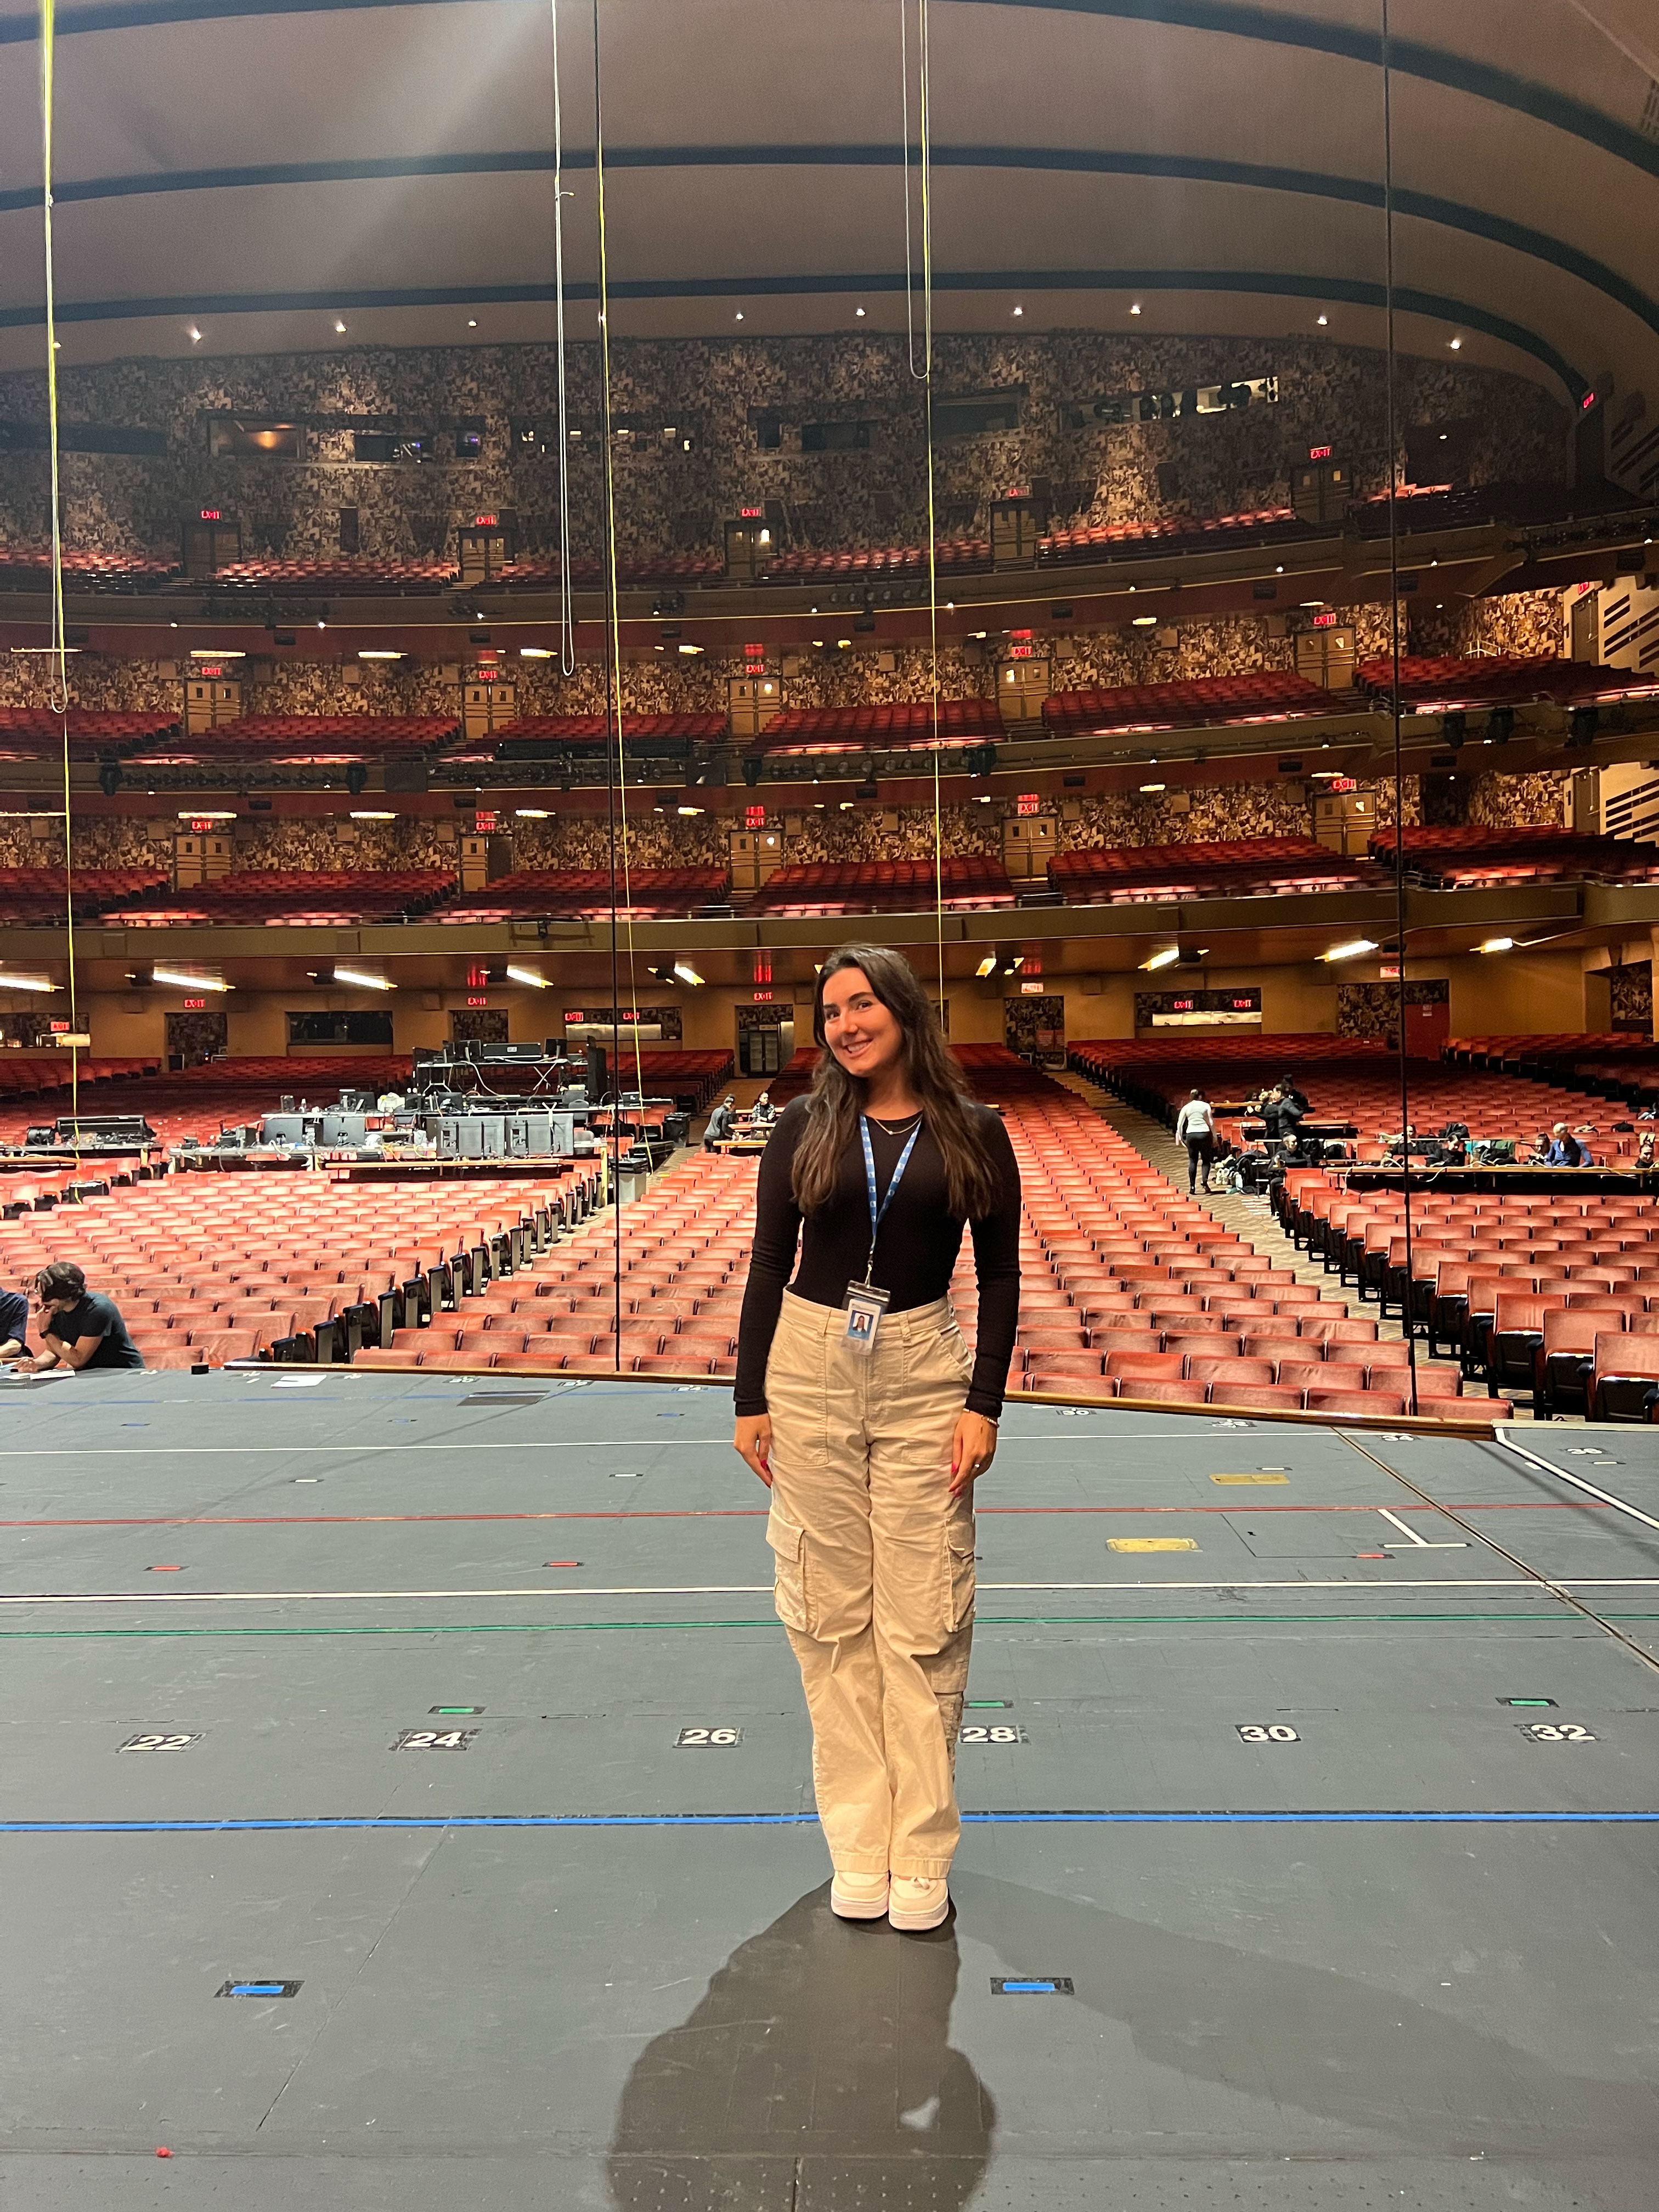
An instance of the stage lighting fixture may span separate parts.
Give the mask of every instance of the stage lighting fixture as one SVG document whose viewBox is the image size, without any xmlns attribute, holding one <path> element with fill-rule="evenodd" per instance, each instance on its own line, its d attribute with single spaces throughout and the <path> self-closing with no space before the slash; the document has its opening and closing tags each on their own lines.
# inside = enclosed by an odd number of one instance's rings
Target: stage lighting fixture
<svg viewBox="0 0 1659 2212">
<path fill-rule="evenodd" d="M 1511 707 L 1499 706 L 1492 709 L 1489 716 L 1486 729 L 1486 736 L 1495 744 L 1507 744 L 1512 736 L 1516 721 L 1515 709 Z"/>
<path fill-rule="evenodd" d="M 120 788 L 123 782 L 123 771 L 118 763 L 114 761 L 105 761 L 99 765 L 98 775 L 99 787 L 106 796 L 113 797 Z"/>
<path fill-rule="evenodd" d="M 360 795 L 366 787 L 368 772 L 367 764 L 361 763 L 351 763 L 347 764 L 346 779 L 348 793 L 353 795 Z"/>
<path fill-rule="evenodd" d="M 1594 743 L 1599 726 L 1599 710 L 1594 704 L 1572 708 L 1569 718 L 1567 743 L 1570 746 L 1577 747 L 1589 746 Z"/>
<path fill-rule="evenodd" d="M 1160 951 L 1139 963 L 1144 971 L 1154 972 L 1178 962 L 1181 957 L 1180 947 L 1173 946 Z"/>
<path fill-rule="evenodd" d="M 52 994 L 60 988 L 47 979 L 40 977 L 0 975 L 0 990 L 18 990 L 26 992 Z"/>
<path fill-rule="evenodd" d="M 1318 956 L 1328 963 L 1364 955 L 1378 950 L 1377 942 L 1362 938 L 1340 945 Z"/>
<path fill-rule="evenodd" d="M 551 988 L 550 981 L 539 972 L 509 963 L 504 970 L 508 980 L 532 988 L 545 989 Z"/>
<path fill-rule="evenodd" d="M 1467 714 L 1460 709 L 1446 713 L 1443 717 L 1443 738 L 1444 742 L 1454 750 L 1460 749 L 1466 741 L 1468 727 Z"/>
<path fill-rule="evenodd" d="M 705 980 L 690 962 L 675 962 L 673 965 L 673 973 L 681 981 L 692 988 L 702 987 Z"/>
</svg>

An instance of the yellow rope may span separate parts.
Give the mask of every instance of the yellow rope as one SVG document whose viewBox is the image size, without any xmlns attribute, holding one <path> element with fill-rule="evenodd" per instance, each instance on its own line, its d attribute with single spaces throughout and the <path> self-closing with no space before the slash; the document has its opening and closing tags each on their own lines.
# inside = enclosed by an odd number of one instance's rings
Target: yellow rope
<svg viewBox="0 0 1659 2212">
<path fill-rule="evenodd" d="M 55 27 L 55 0 L 40 0 L 40 71 L 42 154 L 46 322 L 51 499 L 51 668 L 48 708 L 61 720 L 69 1012 L 71 1037 L 79 1033 L 73 918 L 70 779 L 68 722 L 69 702 L 62 558 L 58 400 L 56 362 L 55 289 L 52 216 Z M 71 1043 L 71 1115 L 78 1118 L 78 1044 Z"/>
<path fill-rule="evenodd" d="M 599 100 L 599 27 L 597 2 L 594 13 L 595 60 L 595 155 L 599 325 L 601 352 L 608 582 L 607 615 L 615 714 L 614 734 L 628 955 L 628 990 L 637 1012 L 626 775 L 623 738 L 623 714 L 612 425 L 612 385 L 609 343 L 608 265 L 602 118 Z M 642 1057 L 637 1020 L 633 1026 L 637 1091 L 643 1100 Z"/>
</svg>

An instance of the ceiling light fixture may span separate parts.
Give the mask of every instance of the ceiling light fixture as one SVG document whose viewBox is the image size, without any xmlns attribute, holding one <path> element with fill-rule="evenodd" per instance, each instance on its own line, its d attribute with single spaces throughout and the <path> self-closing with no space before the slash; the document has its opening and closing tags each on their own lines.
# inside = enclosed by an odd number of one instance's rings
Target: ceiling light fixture
<svg viewBox="0 0 1659 2212">
<path fill-rule="evenodd" d="M 1016 305 L 1012 311 L 1014 317 L 1023 317 L 1024 312 L 1023 306 Z"/>
<path fill-rule="evenodd" d="M 1128 312 L 1133 316 L 1139 316 L 1143 311 L 1139 302 L 1131 303 Z"/>
<path fill-rule="evenodd" d="M 347 327 L 343 320 L 337 319 L 333 325 L 336 334 L 344 334 Z"/>
<path fill-rule="evenodd" d="M 1158 618 L 1155 615 L 1143 615 L 1132 618 L 1132 626 L 1143 628 L 1156 625 Z"/>
<path fill-rule="evenodd" d="M 689 961 L 678 961 L 673 963 L 673 973 L 680 981 L 693 988 L 702 987 L 705 979 Z"/>
<path fill-rule="evenodd" d="M 1142 783 L 1139 789 L 1142 794 L 1154 794 L 1164 793 L 1168 787 L 1164 782 L 1155 782 Z"/>
<path fill-rule="evenodd" d="M 1327 963 L 1336 962 L 1368 954 L 1379 949 L 1376 942 L 1361 938 L 1333 947 L 1319 957 Z"/>
<path fill-rule="evenodd" d="M 177 818 L 182 821 L 215 823 L 233 821 L 237 817 L 233 811 L 204 811 L 198 809 L 181 810 Z"/>
<path fill-rule="evenodd" d="M 202 991 L 220 994 L 228 993 L 234 988 L 218 976 L 194 974 L 155 965 L 151 970 L 153 981 L 182 988 L 187 992 Z"/>
<path fill-rule="evenodd" d="M 188 328 L 188 337 L 192 343 L 199 343 L 202 339 L 202 333 L 198 326 L 192 325 Z"/>
<path fill-rule="evenodd" d="M 520 648 L 520 657 L 532 659 L 546 659 L 552 658 L 552 650 L 547 647 L 526 646 Z"/>
<path fill-rule="evenodd" d="M 538 971 L 509 963 L 505 969 L 507 979 L 532 988 L 544 989 L 551 988 L 550 981 Z"/>
<path fill-rule="evenodd" d="M 1181 958 L 1180 947 L 1171 946 L 1157 952 L 1140 963 L 1142 969 L 1150 972 L 1156 971 L 1176 963 Z"/>
<path fill-rule="evenodd" d="M 188 657 L 198 659 L 218 660 L 226 659 L 238 659 L 246 657 L 243 649 L 198 648 L 190 648 Z"/>
<path fill-rule="evenodd" d="M 863 319 L 866 315 L 866 310 L 861 307 L 855 308 L 855 316 L 860 319 Z"/>
<path fill-rule="evenodd" d="M 0 990 L 5 989 L 47 994 L 55 992 L 59 987 L 46 978 L 0 975 Z"/>
<path fill-rule="evenodd" d="M 676 811 L 681 817 L 695 817 L 702 815 L 705 810 L 698 806 L 688 805 L 680 805 Z"/>
<path fill-rule="evenodd" d="M 997 957 L 994 953 L 986 957 L 978 965 L 975 970 L 976 976 L 982 979 L 989 975 L 997 966 Z"/>
<path fill-rule="evenodd" d="M 1462 349 L 1463 342 L 1461 337 L 1455 337 L 1449 340 L 1450 349 L 1458 350 Z"/>
<path fill-rule="evenodd" d="M 400 651 L 380 648 L 359 648 L 358 657 L 360 660 L 396 662 L 404 657 Z"/>
<path fill-rule="evenodd" d="M 1316 319 L 1316 325 L 1320 327 L 1327 327 L 1328 323 L 1328 317 L 1322 313 Z"/>
<path fill-rule="evenodd" d="M 355 821 L 391 821 L 396 818 L 395 811 L 388 810 L 352 810 L 349 818 Z"/>
<path fill-rule="evenodd" d="M 549 818 L 549 811 L 538 808 L 520 808 L 514 810 L 516 818 L 542 820 Z"/>
<path fill-rule="evenodd" d="M 1476 950 L 1482 954 L 1492 954 L 1505 952 L 1514 948 L 1516 940 L 1507 936 L 1499 936 L 1485 940 Z"/>
<path fill-rule="evenodd" d="M 331 972 L 334 983 L 352 985 L 362 988 L 386 992 L 395 989 L 397 986 L 384 976 L 336 965 Z"/>
</svg>

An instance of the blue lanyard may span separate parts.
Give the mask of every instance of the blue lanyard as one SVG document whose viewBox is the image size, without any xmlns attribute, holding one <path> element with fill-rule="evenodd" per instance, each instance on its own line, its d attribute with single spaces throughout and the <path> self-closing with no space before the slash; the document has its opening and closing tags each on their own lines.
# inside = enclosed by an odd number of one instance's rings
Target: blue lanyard
<svg viewBox="0 0 1659 2212">
<path fill-rule="evenodd" d="M 860 1123 L 866 1176 L 867 1198 L 871 1225 L 870 1255 L 864 1280 L 867 1285 L 872 1280 L 876 1240 L 881 1222 L 894 1198 L 921 1129 L 920 1119 L 903 1147 L 884 1195 L 878 1207 L 875 1165 L 867 1117 L 860 1115 Z"/>
</svg>

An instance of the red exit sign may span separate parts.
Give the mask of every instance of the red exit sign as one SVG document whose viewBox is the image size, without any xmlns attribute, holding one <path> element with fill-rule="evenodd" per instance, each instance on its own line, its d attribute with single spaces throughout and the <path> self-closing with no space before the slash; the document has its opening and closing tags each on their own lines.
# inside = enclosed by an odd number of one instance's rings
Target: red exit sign
<svg viewBox="0 0 1659 2212">
<path fill-rule="evenodd" d="M 766 807 L 763 805 L 746 805 L 744 814 L 745 829 L 757 830 L 764 827 L 766 820 Z"/>
<path fill-rule="evenodd" d="M 1314 615 L 1312 627 L 1316 629 L 1326 629 L 1336 626 L 1338 622 L 1338 615 L 1334 611 L 1325 611 Z"/>
<path fill-rule="evenodd" d="M 475 812 L 475 832 L 480 834 L 495 833 L 498 828 L 498 813 L 492 810 L 482 810 Z"/>
<path fill-rule="evenodd" d="M 1040 810 L 1040 794 L 1033 793 L 1018 794 L 1016 804 L 1018 815 L 1021 817 L 1035 816 Z"/>
<path fill-rule="evenodd" d="M 50 1023 L 50 1030 L 53 1035 L 70 1033 L 71 1024 L 68 1020 L 54 1020 Z"/>
<path fill-rule="evenodd" d="M 470 1008 L 486 1009 L 489 1003 L 486 996 L 479 994 L 468 994 L 466 998 L 466 1006 Z"/>
<path fill-rule="evenodd" d="M 222 509 L 216 508 L 205 508 L 199 511 L 199 520 L 216 522 L 222 519 Z"/>
<path fill-rule="evenodd" d="M 1319 460 L 1332 458 L 1334 449 L 1331 444 L 1311 446 L 1309 450 L 1309 457 L 1310 460 Z"/>
<path fill-rule="evenodd" d="M 1358 780 L 1352 777 L 1337 776 L 1328 780 L 1328 790 L 1334 793 L 1350 793 L 1358 789 Z"/>
<path fill-rule="evenodd" d="M 481 514 L 475 516 L 475 527 L 483 528 L 493 528 L 498 526 L 498 516 L 495 514 Z"/>
<path fill-rule="evenodd" d="M 743 506 L 738 510 L 739 520 L 763 519 L 763 508 L 759 506 Z"/>
<path fill-rule="evenodd" d="M 773 1000 L 774 992 L 769 988 L 754 990 L 752 995 L 754 1003 L 769 1003 Z"/>
<path fill-rule="evenodd" d="M 184 996 L 180 1003 L 185 1011 L 202 1011 L 206 1009 L 207 1002 L 205 996 Z"/>
<path fill-rule="evenodd" d="M 1240 996 L 1233 998 L 1231 1004 L 1233 1010 L 1245 1012 L 1258 1011 L 1255 999 L 1251 996 Z"/>
</svg>

